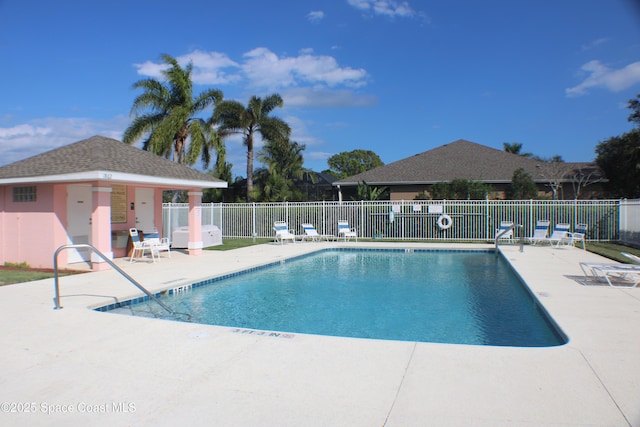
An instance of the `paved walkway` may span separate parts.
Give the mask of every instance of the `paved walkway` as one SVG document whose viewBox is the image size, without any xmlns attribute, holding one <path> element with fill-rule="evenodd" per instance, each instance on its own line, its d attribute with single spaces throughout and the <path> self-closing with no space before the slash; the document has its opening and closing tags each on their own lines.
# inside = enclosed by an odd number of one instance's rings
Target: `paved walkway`
<svg viewBox="0 0 640 427">
<path fill-rule="evenodd" d="M 287 338 L 238 331 L 228 328 L 101 313 L 86 309 L 137 295 L 137 290 L 112 270 L 60 278 L 63 310 L 53 310 L 53 279 L 0 287 L 0 318 L 4 329 L 0 337 L 0 426 L 81 425 L 103 426 L 138 425 L 171 426 L 430 426 L 640 426 L 640 290 L 580 285 L 574 278 L 582 275 L 578 262 L 603 260 L 582 250 L 527 246 L 523 254 L 514 246 L 501 246 L 507 258 L 571 340 L 567 345 L 549 348 L 524 348 L 473 346 L 355 339 L 297 334 Z M 132 276 L 154 291 L 201 279 L 341 243 L 298 243 L 283 245 L 263 245 L 223 252 L 212 251 L 196 258 L 177 253 L 157 264 L 117 262 Z M 436 244 L 401 244 L 405 247 L 444 247 Z M 375 245 L 371 243 L 347 243 L 349 247 Z"/>
</svg>

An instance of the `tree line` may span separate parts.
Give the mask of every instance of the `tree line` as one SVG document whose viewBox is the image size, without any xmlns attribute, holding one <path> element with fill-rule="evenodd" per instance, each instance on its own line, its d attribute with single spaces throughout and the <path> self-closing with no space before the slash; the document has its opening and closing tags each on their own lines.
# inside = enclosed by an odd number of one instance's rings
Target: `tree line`
<svg viewBox="0 0 640 427">
<path fill-rule="evenodd" d="M 609 181 L 607 187 L 610 196 L 618 198 L 640 198 L 640 93 L 636 98 L 628 101 L 627 106 L 632 111 L 627 120 L 634 124 L 634 128 L 630 131 L 601 142 L 596 146 L 596 162 L 603 171 Z"/>
</svg>

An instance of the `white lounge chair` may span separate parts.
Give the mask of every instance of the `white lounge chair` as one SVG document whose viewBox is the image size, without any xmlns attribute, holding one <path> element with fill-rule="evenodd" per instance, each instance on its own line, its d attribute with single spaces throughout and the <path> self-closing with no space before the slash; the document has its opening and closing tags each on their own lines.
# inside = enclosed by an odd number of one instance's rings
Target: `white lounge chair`
<svg viewBox="0 0 640 427">
<path fill-rule="evenodd" d="M 624 288 L 635 287 L 640 284 L 640 265 L 623 264 L 615 263 L 590 263 L 582 262 L 580 265 L 585 275 L 605 279 L 609 286 L 613 287 Z"/>
<path fill-rule="evenodd" d="M 550 221 L 546 220 L 537 220 L 533 235 L 533 236 L 527 239 L 530 243 L 535 244 L 541 243 L 547 240 Z"/>
<path fill-rule="evenodd" d="M 140 237 L 136 228 L 129 228 L 129 234 L 130 234 L 133 247 L 131 253 L 130 262 L 131 264 L 136 256 L 141 258 L 145 256 L 145 252 L 149 252 L 151 254 L 152 260 L 155 264 L 155 256 L 159 254 L 156 249 L 154 245 L 147 241 L 142 241 Z"/>
<path fill-rule="evenodd" d="M 356 243 L 357 241 L 357 232 L 355 228 L 351 228 L 349 225 L 348 221 L 338 221 L 338 239 L 342 237 L 342 239 L 343 237 L 345 242 L 351 238 L 355 238 Z"/>
<path fill-rule="evenodd" d="M 305 233 L 306 234 L 302 236 L 301 241 L 309 240 L 314 242 L 318 242 L 322 240 L 328 241 L 335 236 L 323 234 L 319 234 L 316 229 L 312 224 L 308 223 L 303 223 L 301 225 Z"/>
<path fill-rule="evenodd" d="M 582 249 L 586 251 L 585 237 L 588 229 L 588 225 L 581 223 L 582 224 L 577 224 L 574 232 L 569 232 L 562 240 L 561 244 L 564 244 L 568 246 L 574 246 L 578 243 L 582 242 Z"/>
<path fill-rule="evenodd" d="M 637 256 L 626 252 L 621 252 L 622 255 L 628 258 L 634 262 L 636 264 L 640 264 L 640 257 Z"/>
<path fill-rule="evenodd" d="M 289 230 L 287 222 L 281 221 L 275 221 L 274 223 L 275 239 L 275 243 L 280 242 L 280 244 L 283 244 L 285 240 L 291 240 L 292 243 L 295 243 L 296 235 L 290 230 Z"/>
<path fill-rule="evenodd" d="M 568 246 L 572 243 L 569 235 L 569 231 L 570 225 L 567 223 L 557 223 L 552 232 L 551 236 L 543 240 L 543 241 L 556 246 Z"/>
<path fill-rule="evenodd" d="M 513 238 L 513 227 L 514 223 L 510 221 L 501 221 L 500 226 L 495 232 L 495 237 L 497 238 L 500 233 L 505 232 L 498 238 L 501 240 L 511 241 Z"/>
</svg>

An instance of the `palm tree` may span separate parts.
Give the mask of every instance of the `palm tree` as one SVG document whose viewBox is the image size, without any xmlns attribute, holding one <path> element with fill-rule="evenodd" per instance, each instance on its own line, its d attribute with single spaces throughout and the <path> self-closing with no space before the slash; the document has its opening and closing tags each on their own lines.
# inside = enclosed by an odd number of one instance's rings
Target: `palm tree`
<svg viewBox="0 0 640 427">
<path fill-rule="evenodd" d="M 503 145 L 504 151 L 513 154 L 519 155 L 525 157 L 532 157 L 532 153 L 521 153 L 521 152 L 523 145 L 522 143 L 510 143 L 504 142 Z"/>
<path fill-rule="evenodd" d="M 290 128 L 281 118 L 268 116 L 275 108 L 283 106 L 283 101 L 279 94 L 272 94 L 263 99 L 254 95 L 250 100 L 246 108 L 240 103 L 236 101 L 224 101 L 217 105 L 212 122 L 220 124 L 218 130 L 224 137 L 234 133 L 243 134 L 244 143 L 247 148 L 247 201 L 251 201 L 253 196 L 253 177 L 254 143 L 255 134 L 259 133 L 265 141 L 283 141 L 287 140 L 291 132 Z"/>
<path fill-rule="evenodd" d="M 231 184 L 233 179 L 232 170 L 233 164 L 226 162 L 226 149 L 221 137 L 217 132 L 212 135 L 212 147 L 215 148 L 216 154 L 216 161 L 211 171 L 206 172 L 212 176 L 227 182 L 227 183 Z M 209 189 L 204 189 L 203 202 L 208 202 L 223 201 L 223 193 L 220 189 L 213 188 Z"/>
<path fill-rule="evenodd" d="M 258 154 L 258 158 L 262 163 L 266 164 L 270 171 L 276 171 L 286 178 L 292 180 L 302 178 L 304 171 L 303 165 L 304 161 L 302 153 L 306 148 L 305 144 L 300 144 L 295 141 L 284 140 L 286 141 L 271 141 L 266 144 Z"/>
<path fill-rule="evenodd" d="M 629 116 L 627 120 L 640 126 L 640 94 L 636 96 L 636 99 L 629 100 L 627 104 L 627 107 L 632 110 L 632 112 Z"/>
<path fill-rule="evenodd" d="M 362 201 L 360 200 L 368 201 L 381 200 L 387 197 L 387 187 L 372 187 L 364 181 L 358 184 L 357 191 L 357 195 L 354 197 L 352 197 L 352 200 L 357 201 Z"/>
<path fill-rule="evenodd" d="M 291 185 L 291 182 L 282 176 L 276 171 L 271 171 L 267 168 L 259 168 L 254 173 L 255 185 L 254 190 L 254 199 L 263 202 L 280 202 L 293 200 L 294 196 Z"/>
<path fill-rule="evenodd" d="M 267 175 L 264 179 L 262 192 L 267 201 L 282 201 L 291 200 L 299 196 L 294 189 L 295 182 L 301 180 L 306 170 L 302 167 L 304 162 L 302 152 L 306 147 L 294 141 L 285 140 L 281 141 L 269 141 L 258 154 L 258 159 L 267 166 Z"/>
<path fill-rule="evenodd" d="M 216 158 L 216 162 L 212 172 L 213 176 L 229 183 L 232 181 L 232 170 L 233 164 L 226 162 L 226 148 L 222 139 L 221 136 L 216 133 L 212 136 L 213 146 L 217 152 Z"/>
<path fill-rule="evenodd" d="M 134 101 L 131 114 L 136 116 L 132 123 L 124 132 L 123 141 L 130 145 L 146 135 L 142 148 L 182 164 L 193 165 L 200 156 L 206 168 L 210 160 L 210 149 L 215 147 L 215 132 L 211 125 L 195 115 L 211 106 L 222 102 L 223 95 L 221 91 L 213 89 L 206 90 L 194 98 L 191 78 L 192 66 L 191 62 L 183 69 L 173 57 L 165 54 L 160 57 L 170 67 L 162 71 L 166 84 L 150 78 L 135 82 L 132 88 L 145 90 Z"/>
</svg>

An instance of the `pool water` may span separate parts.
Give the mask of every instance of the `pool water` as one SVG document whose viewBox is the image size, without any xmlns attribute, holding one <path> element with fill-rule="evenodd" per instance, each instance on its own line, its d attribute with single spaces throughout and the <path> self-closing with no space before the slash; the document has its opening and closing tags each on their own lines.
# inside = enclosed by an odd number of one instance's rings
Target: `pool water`
<svg viewBox="0 0 640 427">
<path fill-rule="evenodd" d="M 496 257 L 493 251 L 442 251 L 417 250 L 327 250 L 230 277 L 164 297 L 163 301 L 177 312 L 191 313 L 192 322 L 259 330 L 393 340 L 484 345 L 533 347 L 561 345 L 567 341 L 500 255 Z M 112 310 L 121 313 L 158 317 L 163 311 L 153 300 Z"/>
</svg>

